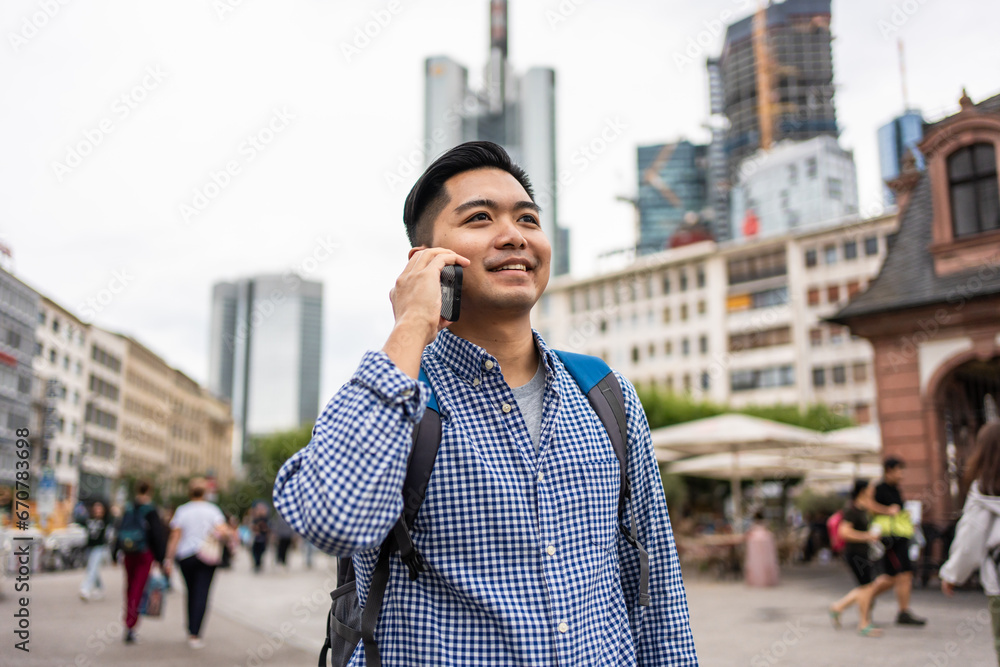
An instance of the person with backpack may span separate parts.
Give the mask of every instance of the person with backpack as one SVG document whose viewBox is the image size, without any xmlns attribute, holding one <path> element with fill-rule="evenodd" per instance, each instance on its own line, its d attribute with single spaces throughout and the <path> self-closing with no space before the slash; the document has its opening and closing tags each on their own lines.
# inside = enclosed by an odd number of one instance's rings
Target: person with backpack
<svg viewBox="0 0 1000 667">
<path fill-rule="evenodd" d="M 1000 559 L 1000 422 L 992 421 L 983 426 L 977 435 L 975 450 L 966 467 L 966 478 L 971 484 L 950 550 L 948 559 L 939 569 L 942 592 L 952 597 L 954 587 L 963 583 L 978 569 L 981 583 L 987 598 L 991 617 L 995 649 L 1000 661 Z"/>
<path fill-rule="evenodd" d="M 875 597 L 893 587 L 894 578 L 880 571 L 880 531 L 871 529 L 871 519 L 867 508 L 872 490 L 868 480 L 855 480 L 848 507 L 840 512 L 839 522 L 834 516 L 828 525 L 837 531 L 831 535 L 831 544 L 841 552 L 858 585 L 828 608 L 833 625 L 839 629 L 841 614 L 853 604 L 857 604 L 859 612 L 858 632 L 861 636 L 880 637 L 883 631 L 873 625 L 870 612 Z"/>
<path fill-rule="evenodd" d="M 310 443 L 286 462 L 277 475 L 273 495 L 275 507 L 298 533 L 328 554 L 347 558 L 341 579 L 357 596 L 353 619 L 332 612 L 329 621 L 335 665 L 407 665 L 538 664 L 697 665 L 681 573 L 647 421 L 633 386 L 596 357 L 553 351 L 530 325 L 530 313 L 548 283 L 552 251 L 528 177 L 498 144 L 479 141 L 460 144 L 433 161 L 406 197 L 403 218 L 411 245 L 408 262 L 389 294 L 396 322 L 381 351 L 366 353 L 350 381 L 331 399 L 316 423 Z M 461 267 L 460 299 L 442 300 L 442 274 Z"/>
<path fill-rule="evenodd" d="M 138 622 L 140 602 L 154 561 L 163 572 L 166 550 L 166 528 L 152 500 L 150 483 L 145 480 L 138 480 L 135 485 L 135 495 L 132 503 L 126 506 L 117 528 L 112 554 L 112 562 L 117 563 L 119 552 L 124 554 L 123 560 L 125 569 L 125 631 L 123 639 L 127 645 L 137 642 L 136 626 Z"/>
</svg>

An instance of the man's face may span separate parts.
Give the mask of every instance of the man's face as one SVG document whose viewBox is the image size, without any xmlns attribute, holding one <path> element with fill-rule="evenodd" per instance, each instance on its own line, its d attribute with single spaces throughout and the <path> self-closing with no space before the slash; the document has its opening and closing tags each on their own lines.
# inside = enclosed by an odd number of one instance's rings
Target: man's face
<svg viewBox="0 0 1000 667">
<path fill-rule="evenodd" d="M 551 246 L 541 228 L 539 211 L 519 182 L 507 172 L 492 167 L 460 173 L 446 181 L 445 188 L 450 200 L 432 224 L 432 245 L 449 249 L 470 260 L 471 264 L 463 270 L 462 312 L 495 314 L 503 311 L 526 312 L 535 304 L 547 285 L 551 258 Z"/>
</svg>

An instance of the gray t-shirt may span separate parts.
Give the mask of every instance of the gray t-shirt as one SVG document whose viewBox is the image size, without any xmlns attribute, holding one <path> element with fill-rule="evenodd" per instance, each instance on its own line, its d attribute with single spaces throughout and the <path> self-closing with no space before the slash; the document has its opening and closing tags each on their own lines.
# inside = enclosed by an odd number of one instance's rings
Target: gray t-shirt
<svg viewBox="0 0 1000 667">
<path fill-rule="evenodd" d="M 515 401 L 521 413 L 534 446 L 536 455 L 538 454 L 539 446 L 546 375 L 544 363 L 540 362 L 535 375 L 528 383 L 520 387 L 511 388 Z"/>
</svg>

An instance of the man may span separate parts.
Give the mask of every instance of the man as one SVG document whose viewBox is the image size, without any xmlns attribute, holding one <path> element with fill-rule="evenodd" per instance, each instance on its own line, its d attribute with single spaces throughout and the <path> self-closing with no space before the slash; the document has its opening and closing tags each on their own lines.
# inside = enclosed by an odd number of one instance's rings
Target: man
<svg viewBox="0 0 1000 667">
<path fill-rule="evenodd" d="M 884 460 L 883 466 L 884 472 L 882 481 L 875 487 L 874 496 L 870 504 L 871 511 L 876 515 L 874 523 L 881 529 L 882 539 L 885 551 L 882 561 L 882 571 L 889 576 L 895 578 L 895 591 L 899 608 L 896 623 L 902 625 L 924 626 L 927 620 L 913 614 L 909 608 L 913 577 L 913 565 L 909 556 L 909 549 L 914 531 L 913 525 L 908 512 L 903 509 L 904 502 L 899 486 L 903 479 L 905 465 L 901 459 L 891 456 Z"/>
<path fill-rule="evenodd" d="M 405 200 L 404 221 L 412 247 L 407 264 L 390 293 L 396 323 L 381 351 L 367 353 L 351 380 L 331 400 L 317 422 L 310 444 L 287 461 L 275 479 L 274 504 L 298 533 L 329 554 L 354 557 L 359 601 L 364 605 L 379 547 L 403 508 L 402 489 L 414 426 L 423 416 L 430 389 L 417 378 L 423 365 L 442 414 L 442 436 L 432 475 L 411 535 L 427 567 L 412 583 L 399 559 L 392 557 L 389 583 L 376 634 L 384 665 L 697 665 L 679 564 L 647 423 L 633 387 L 621 377 L 628 423 L 629 477 L 639 541 L 649 551 L 649 607 L 638 605 L 639 557 L 618 532 L 619 465 L 604 427 L 566 368 L 530 325 L 530 311 L 548 283 L 551 253 L 527 176 L 496 143 L 471 141 L 443 154 L 422 175 Z M 460 318 L 453 323 L 441 319 L 440 273 L 447 264 L 464 267 Z M 357 649 L 350 664 L 364 664 L 363 650 Z"/>
<path fill-rule="evenodd" d="M 137 480 L 135 487 L 134 501 L 126 509 L 117 527 L 111 563 L 117 563 L 119 552 L 123 552 L 126 579 L 125 592 L 125 627 L 124 640 L 127 645 L 137 642 L 136 628 L 140 603 L 154 560 L 163 571 L 166 552 L 166 528 L 152 500 L 150 483 L 145 480 Z"/>
</svg>

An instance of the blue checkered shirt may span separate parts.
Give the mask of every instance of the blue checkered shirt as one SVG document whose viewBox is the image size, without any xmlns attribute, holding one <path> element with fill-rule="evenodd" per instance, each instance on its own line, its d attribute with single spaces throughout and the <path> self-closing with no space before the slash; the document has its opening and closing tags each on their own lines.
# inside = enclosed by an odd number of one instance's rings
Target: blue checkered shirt
<svg viewBox="0 0 1000 667">
<path fill-rule="evenodd" d="M 442 439 L 427 491 L 411 534 L 428 567 L 415 582 L 409 580 L 405 565 L 394 555 L 376 636 L 385 666 L 504 665 L 627 666 L 697 665 L 697 661 L 679 563 L 646 419 L 633 387 L 621 376 L 628 419 L 629 469 L 639 541 L 649 550 L 651 607 L 636 605 L 639 579 L 638 553 L 619 533 L 617 509 L 621 470 L 606 431 L 573 378 L 536 332 L 535 338 L 547 371 L 538 455 L 496 359 L 481 348 L 443 329 L 421 358 L 442 413 Z M 430 389 L 399 370 L 383 352 L 368 352 L 350 381 L 329 402 L 314 427 L 311 443 L 286 462 L 277 476 L 273 493 L 276 508 L 299 533 L 328 554 L 354 557 L 359 601 L 364 605 L 380 546 L 403 510 L 402 490 L 414 424 L 423 417 Z M 350 665 L 364 665 L 363 649 L 359 644 Z"/>
</svg>

